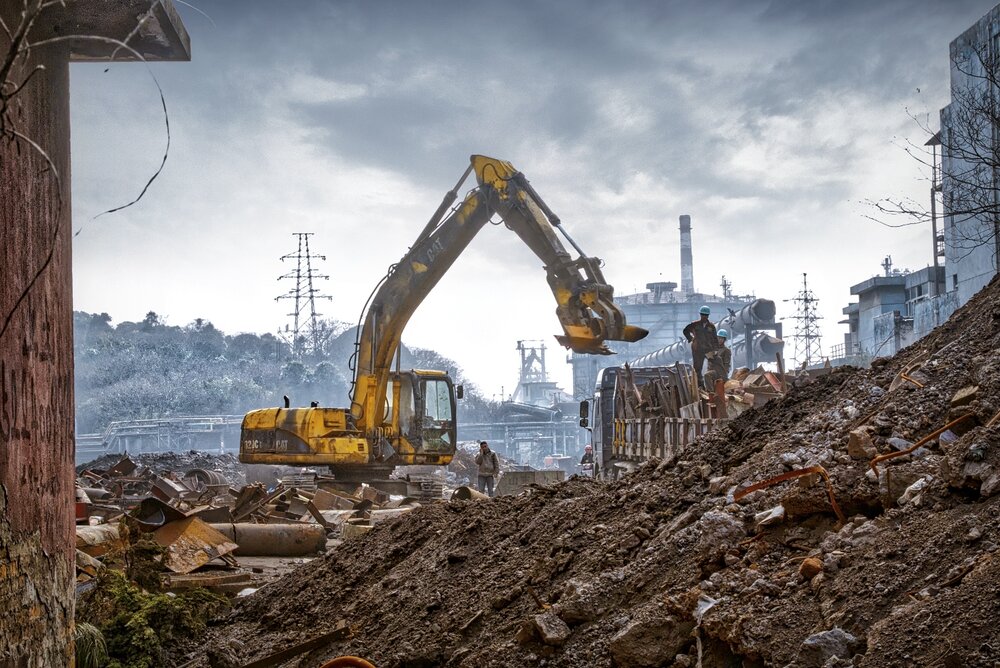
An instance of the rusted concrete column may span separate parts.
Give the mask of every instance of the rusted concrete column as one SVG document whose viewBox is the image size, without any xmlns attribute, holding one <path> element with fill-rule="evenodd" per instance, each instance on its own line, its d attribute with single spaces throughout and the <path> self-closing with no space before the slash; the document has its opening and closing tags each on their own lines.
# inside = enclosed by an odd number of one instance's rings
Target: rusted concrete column
<svg viewBox="0 0 1000 668">
<path fill-rule="evenodd" d="M 37 65 L 45 66 L 12 101 L 14 126 L 46 151 L 55 170 L 40 153 L 21 140 L 0 142 L 0 330 L 7 325 L 0 338 L 0 611 L 0 665 L 66 666 L 72 639 L 75 564 L 73 498 L 74 421 L 72 339 L 68 50 L 54 47 L 33 51 L 29 60 L 17 66 L 10 80 L 19 82 Z M 9 26 L 18 18 L 5 9 L 4 17 Z"/>
<path fill-rule="evenodd" d="M 0 666 L 48 667 L 72 665 L 75 563 L 73 351 L 72 340 L 69 61 L 109 59 L 116 46 L 86 37 L 69 41 L 65 36 L 98 36 L 121 40 L 129 36 L 140 19 L 146 28 L 130 44 L 150 60 L 189 59 L 187 35 L 169 0 L 123 0 L 114 4 L 92 0 L 68 0 L 64 3 L 48 3 L 28 36 L 35 45 L 0 84 L 8 95 L 39 65 L 44 66 L 8 102 L 10 113 L 0 141 Z M 25 6 L 33 11 L 41 2 L 0 1 L 0 16 L 15 33 Z M 12 49 L 6 32 L 0 31 L 0 64 Z M 12 137 L 11 129 L 32 140 Z M 134 60 L 132 52 L 117 55 Z"/>
</svg>

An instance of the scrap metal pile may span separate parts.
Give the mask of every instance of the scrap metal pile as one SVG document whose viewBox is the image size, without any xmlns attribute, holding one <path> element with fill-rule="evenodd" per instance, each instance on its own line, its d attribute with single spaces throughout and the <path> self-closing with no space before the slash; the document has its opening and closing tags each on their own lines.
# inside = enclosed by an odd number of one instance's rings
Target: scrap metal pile
<svg viewBox="0 0 1000 668">
<path fill-rule="evenodd" d="M 869 369 L 838 368 L 732 420 L 697 441 L 674 461 L 650 460 L 616 483 L 577 478 L 515 496 L 424 506 L 352 539 L 239 602 L 201 638 L 170 648 L 177 662 L 198 666 L 240 666 L 284 648 L 317 639 L 308 652 L 282 666 L 313 666 L 342 653 L 363 656 L 381 668 L 439 665 L 456 667 L 530 665 L 575 666 L 790 666 L 794 667 L 995 666 L 1000 660 L 1000 598 L 996 594 L 1000 563 L 1000 284 L 996 280 L 929 336 Z"/>
<path fill-rule="evenodd" d="M 227 478 L 242 479 L 245 474 L 232 465 L 236 458 L 191 453 L 203 463 L 219 465 L 214 468 L 195 468 L 180 474 L 163 468 L 164 459 L 176 463 L 179 457 L 175 452 L 139 456 L 141 464 L 126 455 L 116 461 L 105 458 L 79 468 L 76 503 L 78 584 L 81 592 L 86 591 L 98 573 L 106 555 L 119 555 L 128 543 L 147 537 L 164 550 L 159 560 L 165 586 L 176 588 L 205 585 L 229 591 L 250 581 L 249 570 L 240 568 L 237 556 L 296 557 L 319 554 L 327 549 L 328 539 L 338 539 L 369 531 L 375 523 L 409 511 L 420 503 L 413 499 L 390 500 L 388 495 L 364 484 L 347 493 L 325 485 L 327 477 L 309 473 L 287 474 L 270 490 L 258 481 L 235 489 Z"/>
<path fill-rule="evenodd" d="M 706 391 L 698 387 L 691 366 L 675 363 L 672 367 L 632 368 L 627 364 L 623 366 L 616 388 L 615 418 L 697 418 L 710 417 L 733 418 L 752 407 L 758 407 L 787 393 L 789 384 L 796 386 L 807 384 L 817 377 L 831 372 L 830 368 L 813 371 L 801 371 L 790 374 L 769 371 L 760 366 L 753 370 L 744 367 L 736 370 L 731 378 L 722 384 L 722 394 Z M 720 396 L 724 396 L 726 401 L 719 401 Z"/>
</svg>

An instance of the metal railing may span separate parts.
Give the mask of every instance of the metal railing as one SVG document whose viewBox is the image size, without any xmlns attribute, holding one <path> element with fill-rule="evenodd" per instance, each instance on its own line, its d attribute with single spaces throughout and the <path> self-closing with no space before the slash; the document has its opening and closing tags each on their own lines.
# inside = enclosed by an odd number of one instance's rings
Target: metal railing
<svg viewBox="0 0 1000 668">
<path fill-rule="evenodd" d="M 614 434 L 612 442 L 613 458 L 618 459 L 644 461 L 654 457 L 673 462 L 678 460 L 685 449 L 698 438 L 705 435 L 727 421 L 724 419 L 651 417 L 653 418 L 616 418 L 613 423 Z"/>
</svg>

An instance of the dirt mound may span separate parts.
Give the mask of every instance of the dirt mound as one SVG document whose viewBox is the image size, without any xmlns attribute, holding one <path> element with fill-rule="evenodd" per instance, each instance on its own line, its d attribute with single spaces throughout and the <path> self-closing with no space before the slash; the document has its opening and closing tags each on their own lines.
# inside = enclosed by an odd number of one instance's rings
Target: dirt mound
<svg viewBox="0 0 1000 668">
<path fill-rule="evenodd" d="M 651 461 L 622 481 L 607 483 L 578 479 L 511 498 L 425 506 L 394 522 L 386 522 L 240 602 L 226 618 L 217 620 L 205 644 L 174 648 L 178 661 L 201 657 L 201 665 L 239 665 L 350 623 L 351 633 L 282 666 L 313 666 L 341 653 L 364 656 L 379 666 L 788 666 L 995 666 L 1000 659 L 1000 603 L 995 584 L 1000 573 L 1000 427 L 991 421 L 1000 407 L 1000 283 L 994 282 L 930 336 L 869 370 L 841 369 L 737 419 L 696 443 L 680 461 Z M 824 473 L 801 476 L 734 499 L 739 490 L 782 473 L 816 466 Z M 869 464 L 874 455 L 913 450 L 879 463 L 877 476 Z M 936 437 L 919 442 L 957 418 L 962 420 Z M 830 494 L 845 517 L 839 520 Z"/>
</svg>

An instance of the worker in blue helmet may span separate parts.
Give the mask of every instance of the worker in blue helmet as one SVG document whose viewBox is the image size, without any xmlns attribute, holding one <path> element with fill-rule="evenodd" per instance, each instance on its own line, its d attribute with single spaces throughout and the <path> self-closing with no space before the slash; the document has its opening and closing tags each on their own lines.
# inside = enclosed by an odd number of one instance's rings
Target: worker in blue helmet
<svg viewBox="0 0 1000 668">
<path fill-rule="evenodd" d="M 720 379 L 724 381 L 728 381 L 732 360 L 732 356 L 731 349 L 726 346 L 729 336 L 727 330 L 723 329 L 719 329 L 717 333 L 718 347 L 706 354 L 709 370 L 706 374 L 706 381 L 710 386 L 714 385 L 715 381 Z"/>
<path fill-rule="evenodd" d="M 713 351 L 719 346 L 717 333 L 714 324 L 708 319 L 712 311 L 706 304 L 699 309 L 700 319 L 688 324 L 683 331 L 684 338 L 690 343 L 694 369 L 700 386 L 704 386 L 702 371 L 707 353 Z"/>
</svg>

